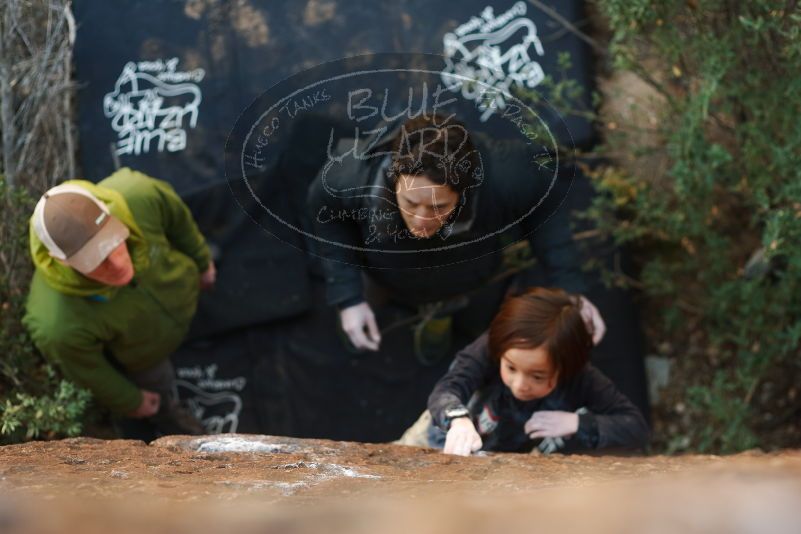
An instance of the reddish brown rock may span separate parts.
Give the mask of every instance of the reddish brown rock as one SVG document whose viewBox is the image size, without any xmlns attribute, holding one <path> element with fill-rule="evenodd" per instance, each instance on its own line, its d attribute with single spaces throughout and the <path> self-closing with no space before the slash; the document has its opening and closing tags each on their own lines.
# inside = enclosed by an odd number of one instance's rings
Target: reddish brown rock
<svg viewBox="0 0 801 534">
<path fill-rule="evenodd" d="M 549 531 L 553 528 L 607 532 L 801 532 L 801 451 L 767 455 L 755 453 L 733 456 L 635 457 L 543 456 L 497 454 L 464 458 L 451 457 L 429 449 L 261 436 L 227 435 L 198 438 L 166 437 L 149 445 L 135 441 L 105 441 L 81 438 L 54 442 L 37 442 L 0 448 L 0 532 L 155 532 L 217 532 L 235 527 L 238 532 L 278 531 L 291 525 L 293 531 L 364 532 L 458 532 L 521 528 L 525 531 Z"/>
</svg>

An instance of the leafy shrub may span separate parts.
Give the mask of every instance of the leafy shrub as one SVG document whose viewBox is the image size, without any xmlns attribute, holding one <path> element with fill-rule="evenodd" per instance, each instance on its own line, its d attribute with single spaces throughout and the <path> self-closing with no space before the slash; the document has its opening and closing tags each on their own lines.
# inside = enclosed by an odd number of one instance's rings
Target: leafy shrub
<svg viewBox="0 0 801 534">
<path fill-rule="evenodd" d="M 48 393 L 38 397 L 27 393 L 17 392 L 5 398 L 0 406 L 0 434 L 5 442 L 11 442 L 45 437 L 76 436 L 80 434 L 82 429 L 82 417 L 91 397 L 90 393 L 77 387 L 69 381 L 63 380 L 57 381 L 54 369 L 48 365 L 42 367 L 47 380 L 41 385 Z"/>
<path fill-rule="evenodd" d="M 54 369 L 37 353 L 21 321 L 28 285 L 33 270 L 28 251 L 28 233 L 27 224 L 35 202 L 22 187 L 10 188 L 0 176 L 0 205 L 2 209 L 0 220 L 0 307 L 2 320 L 0 324 L 0 432 L 0 444 L 28 439 L 78 435 L 82 428 L 82 418 L 90 398 L 89 393 L 60 378 Z"/>
<path fill-rule="evenodd" d="M 605 283 L 639 290 L 646 313 L 645 327 L 651 351 L 672 359 L 671 385 L 655 408 L 656 450 L 733 452 L 758 446 L 766 449 L 801 445 L 801 265 L 801 88 L 801 5 L 773 0 L 734 2 L 723 0 L 608 0 L 592 3 L 601 27 L 594 32 L 604 43 L 582 35 L 600 55 L 600 65 L 606 76 L 600 85 L 605 97 L 597 112 L 582 108 L 583 89 L 566 75 L 571 58 L 561 55 L 557 74 L 523 95 L 535 104 L 544 92 L 563 115 L 576 115 L 595 121 L 603 133 L 603 142 L 593 151 L 613 164 L 587 169 L 599 193 L 585 215 L 601 231 L 590 247 L 602 246 L 605 238 L 634 255 L 634 271 L 594 261 L 587 267 L 601 270 Z"/>
<path fill-rule="evenodd" d="M 69 78 L 75 27 L 68 0 L 4 0 L 0 5 L 0 132 L 1 143 L 0 158 L 0 443 L 78 434 L 89 394 L 62 380 L 35 350 L 21 320 L 33 266 L 29 256 L 27 223 L 34 206 L 33 197 L 64 179 L 77 176 L 74 121 L 74 85 Z"/>
<path fill-rule="evenodd" d="M 615 72 L 634 73 L 655 95 L 649 110 L 656 120 L 627 129 L 624 124 L 606 123 L 606 143 L 600 152 L 623 152 L 629 163 L 596 173 L 598 187 L 607 194 L 598 197 L 592 216 L 618 243 L 635 249 L 640 269 L 635 278 L 620 272 L 608 273 L 610 282 L 639 288 L 646 294 L 651 317 L 660 319 L 649 331 L 653 347 L 664 346 L 683 382 L 673 385 L 662 431 L 665 450 L 730 451 L 800 445 L 798 388 L 801 366 L 801 171 L 801 11 L 797 3 L 766 0 L 735 2 L 720 0 L 608 0 L 597 3 L 611 30 L 610 55 Z M 634 110 L 641 120 L 645 110 Z"/>
</svg>

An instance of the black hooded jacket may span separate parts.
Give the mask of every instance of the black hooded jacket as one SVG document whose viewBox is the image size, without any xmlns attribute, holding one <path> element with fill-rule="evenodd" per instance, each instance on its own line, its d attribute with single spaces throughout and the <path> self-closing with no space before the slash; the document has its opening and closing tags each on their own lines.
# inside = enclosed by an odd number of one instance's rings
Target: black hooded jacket
<svg viewBox="0 0 801 534">
<path fill-rule="evenodd" d="M 479 184 L 467 189 L 448 223 L 435 235 L 427 239 L 416 238 L 406 229 L 386 174 L 390 159 L 387 148 L 397 133 L 383 131 L 366 138 L 345 138 L 329 148 L 328 160 L 309 188 L 308 203 L 315 236 L 312 245 L 323 260 L 328 304 L 342 308 L 364 300 L 361 273 L 366 266 L 372 279 L 402 301 L 417 304 L 447 299 L 480 287 L 500 269 L 502 248 L 522 239 L 528 239 L 536 259 L 543 263 L 551 285 L 579 294 L 585 290 L 578 251 L 572 238 L 568 215 L 562 205 L 574 171 L 573 166 L 560 166 L 553 157 L 542 166 L 532 148 L 523 142 L 493 140 L 480 135 L 470 135 L 481 157 L 484 177 Z"/>
</svg>

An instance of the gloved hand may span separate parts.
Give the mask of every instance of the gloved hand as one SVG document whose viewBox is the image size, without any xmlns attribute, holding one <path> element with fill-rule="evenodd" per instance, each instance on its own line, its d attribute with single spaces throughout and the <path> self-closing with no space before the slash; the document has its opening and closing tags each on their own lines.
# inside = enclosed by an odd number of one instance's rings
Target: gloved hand
<svg viewBox="0 0 801 534">
<path fill-rule="evenodd" d="M 346 333 L 354 347 L 361 350 L 368 349 L 366 350 L 377 351 L 381 340 L 380 334 L 375 317 L 371 308 L 365 301 L 359 304 L 345 308 L 340 311 L 340 320 L 343 331 Z"/>
<path fill-rule="evenodd" d="M 598 345 L 604 336 L 606 331 L 606 326 L 596 306 L 583 296 L 580 296 L 581 306 L 580 313 L 588 329 L 592 334 L 593 345 Z"/>
<path fill-rule="evenodd" d="M 561 411 L 538 411 L 533 414 L 524 426 L 524 431 L 532 439 L 551 437 L 552 438 L 559 438 L 569 436 L 574 434 L 578 431 L 579 421 L 579 416 L 577 413 Z"/>
<path fill-rule="evenodd" d="M 158 393 L 142 389 L 141 391 L 142 399 L 138 408 L 129 414 L 129 417 L 136 418 L 146 418 L 154 416 L 159 411 L 161 398 Z"/>
<path fill-rule="evenodd" d="M 468 456 L 473 452 L 480 450 L 482 446 L 482 440 L 469 417 L 459 417 L 451 420 L 451 425 L 447 433 L 443 453 L 464 456 Z"/>
</svg>

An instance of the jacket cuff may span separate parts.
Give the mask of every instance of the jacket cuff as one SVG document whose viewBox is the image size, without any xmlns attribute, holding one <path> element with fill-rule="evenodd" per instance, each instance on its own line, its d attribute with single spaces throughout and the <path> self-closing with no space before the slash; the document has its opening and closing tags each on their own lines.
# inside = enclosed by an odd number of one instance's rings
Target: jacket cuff
<svg viewBox="0 0 801 534">
<path fill-rule="evenodd" d="M 357 305 L 366 301 L 362 295 L 351 297 L 339 302 L 335 305 L 338 310 L 341 311 L 349 307 Z"/>
<path fill-rule="evenodd" d="M 126 387 L 124 391 L 120 391 L 118 396 L 114 400 L 107 404 L 108 408 L 113 414 L 121 416 L 126 416 L 137 409 L 140 405 L 142 401 L 142 396 L 140 388 L 139 388 L 132 383 L 130 383 L 130 387 Z"/>
<path fill-rule="evenodd" d="M 197 253 L 193 255 L 193 259 L 197 266 L 200 274 L 203 274 L 207 270 L 210 265 L 212 259 L 212 255 L 209 247 L 205 242 Z"/>
<path fill-rule="evenodd" d="M 444 407 L 437 409 L 436 412 L 431 412 L 433 423 L 445 433 L 449 430 L 451 421 L 446 415 L 447 412 L 458 409 L 467 409 L 461 402 L 455 402 Z"/>
<path fill-rule="evenodd" d="M 579 416 L 579 425 L 576 437 L 582 444 L 584 446 L 591 449 L 595 449 L 598 447 L 599 439 L 599 433 L 597 420 L 595 415 L 591 413 L 581 413 Z"/>
</svg>

